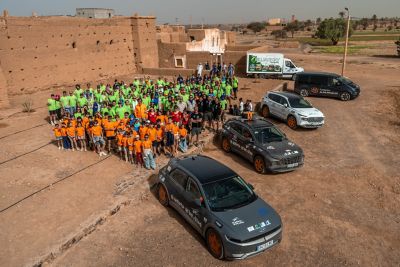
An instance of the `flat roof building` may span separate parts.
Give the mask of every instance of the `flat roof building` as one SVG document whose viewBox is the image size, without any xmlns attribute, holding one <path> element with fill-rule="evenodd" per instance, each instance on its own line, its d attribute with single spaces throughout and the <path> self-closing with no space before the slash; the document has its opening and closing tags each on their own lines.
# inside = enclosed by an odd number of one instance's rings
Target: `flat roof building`
<svg viewBox="0 0 400 267">
<path fill-rule="evenodd" d="M 76 8 L 76 15 L 77 17 L 94 18 L 104 19 L 107 18 L 112 18 L 115 14 L 115 13 L 114 9 L 98 8 Z"/>
</svg>

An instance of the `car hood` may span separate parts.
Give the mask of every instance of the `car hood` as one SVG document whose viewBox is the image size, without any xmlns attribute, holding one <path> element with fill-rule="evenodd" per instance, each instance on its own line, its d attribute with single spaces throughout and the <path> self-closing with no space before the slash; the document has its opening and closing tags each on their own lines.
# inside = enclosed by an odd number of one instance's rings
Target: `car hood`
<svg viewBox="0 0 400 267">
<path fill-rule="evenodd" d="M 317 109 L 315 108 L 292 108 L 296 113 L 301 114 L 308 117 L 324 117 L 323 113 Z"/>
<path fill-rule="evenodd" d="M 302 155 L 302 149 L 297 145 L 291 141 L 287 139 L 285 139 L 285 140 L 273 142 L 266 143 L 262 145 L 264 150 L 271 156 L 276 159 L 280 159 L 292 156 Z"/>
<path fill-rule="evenodd" d="M 281 226 L 281 221 L 280 217 L 275 210 L 264 201 L 258 197 L 255 201 L 250 204 L 240 208 L 222 212 L 216 212 L 215 214 L 218 219 L 226 228 L 226 233 L 229 237 L 241 240 L 245 240 L 261 235 L 278 227 Z"/>
</svg>

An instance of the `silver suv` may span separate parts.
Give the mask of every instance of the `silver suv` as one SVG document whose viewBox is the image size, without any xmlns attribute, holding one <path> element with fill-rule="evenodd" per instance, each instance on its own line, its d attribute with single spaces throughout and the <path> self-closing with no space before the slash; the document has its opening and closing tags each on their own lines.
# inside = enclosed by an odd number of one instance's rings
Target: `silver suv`
<svg viewBox="0 0 400 267">
<path fill-rule="evenodd" d="M 263 117 L 273 116 L 286 121 L 288 126 L 293 129 L 297 128 L 298 126 L 306 128 L 316 128 L 321 127 L 324 123 L 325 118 L 322 112 L 315 108 L 306 100 L 303 97 L 293 93 L 287 92 L 269 92 L 261 99 L 261 112 Z"/>
</svg>

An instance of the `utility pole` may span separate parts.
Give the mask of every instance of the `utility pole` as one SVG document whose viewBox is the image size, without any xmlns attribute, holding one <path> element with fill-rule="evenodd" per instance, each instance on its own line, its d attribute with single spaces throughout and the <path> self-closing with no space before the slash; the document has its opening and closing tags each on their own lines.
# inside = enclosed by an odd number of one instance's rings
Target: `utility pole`
<svg viewBox="0 0 400 267">
<path fill-rule="evenodd" d="M 346 10 L 348 14 L 347 23 L 346 33 L 345 46 L 343 58 L 342 68 L 342 72 L 341 74 L 343 77 L 345 73 L 346 61 L 347 57 L 348 41 L 349 37 L 350 19 L 350 12 L 348 8 L 346 6 L 345 10 Z"/>
</svg>

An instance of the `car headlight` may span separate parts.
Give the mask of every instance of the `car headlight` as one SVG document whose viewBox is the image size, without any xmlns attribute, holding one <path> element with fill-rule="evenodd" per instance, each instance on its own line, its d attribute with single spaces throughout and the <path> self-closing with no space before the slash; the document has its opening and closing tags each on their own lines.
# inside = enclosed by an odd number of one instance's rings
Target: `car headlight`
<svg viewBox="0 0 400 267">
<path fill-rule="evenodd" d="M 296 113 L 301 117 L 307 117 L 307 116 L 300 113 Z"/>
</svg>

